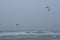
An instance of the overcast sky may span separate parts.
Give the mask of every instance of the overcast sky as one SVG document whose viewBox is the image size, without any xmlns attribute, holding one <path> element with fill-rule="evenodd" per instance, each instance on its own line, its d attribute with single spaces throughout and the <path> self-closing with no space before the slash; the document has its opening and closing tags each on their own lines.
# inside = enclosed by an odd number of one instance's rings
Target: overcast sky
<svg viewBox="0 0 60 40">
<path fill-rule="evenodd" d="M 60 5 L 60 0 L 0 0 L 0 29 L 4 29 L 2 30 L 7 29 L 8 30 L 9 29 L 13 30 L 14 29 L 19 29 L 19 27 L 16 27 L 17 22 L 19 25 L 20 26 L 22 26 L 24 30 L 25 29 L 51 29 L 49 30 L 53 29 L 52 30 L 57 28 L 58 31 L 60 28 L 60 7 L 59 9 Z M 45 7 L 49 6 L 50 10 L 48 13 L 48 9 Z"/>
</svg>

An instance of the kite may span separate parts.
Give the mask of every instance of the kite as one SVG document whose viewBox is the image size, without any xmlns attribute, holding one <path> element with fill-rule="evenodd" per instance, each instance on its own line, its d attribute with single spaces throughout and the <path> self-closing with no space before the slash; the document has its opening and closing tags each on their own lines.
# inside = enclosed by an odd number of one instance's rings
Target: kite
<svg viewBox="0 0 60 40">
<path fill-rule="evenodd" d="M 47 6 L 46 9 L 47 7 L 48 11 L 50 11 L 50 7 Z"/>
</svg>

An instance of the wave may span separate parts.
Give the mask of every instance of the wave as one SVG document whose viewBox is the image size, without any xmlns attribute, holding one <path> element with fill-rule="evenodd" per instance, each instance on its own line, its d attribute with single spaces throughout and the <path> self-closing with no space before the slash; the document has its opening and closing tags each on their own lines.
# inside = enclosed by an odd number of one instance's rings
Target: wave
<svg viewBox="0 0 60 40">
<path fill-rule="evenodd" d="M 49 32 L 47 33 L 39 33 L 27 32 L 8 32 L 4 33 L 0 33 L 0 36 L 14 36 L 25 35 L 52 35 L 50 36 L 56 35 L 60 35 L 60 33 Z"/>
</svg>

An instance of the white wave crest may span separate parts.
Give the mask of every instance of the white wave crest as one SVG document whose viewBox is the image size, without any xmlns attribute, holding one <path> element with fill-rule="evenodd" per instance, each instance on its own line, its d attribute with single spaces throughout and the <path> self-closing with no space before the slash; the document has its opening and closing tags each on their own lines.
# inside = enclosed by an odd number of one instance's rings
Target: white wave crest
<svg viewBox="0 0 60 40">
<path fill-rule="evenodd" d="M 51 36 L 56 35 L 60 35 L 60 33 L 55 33 L 51 32 L 45 33 L 36 33 L 28 32 L 30 33 L 24 32 L 7 32 L 5 33 L 0 33 L 0 36 L 14 36 L 25 35 L 53 35 Z"/>
</svg>

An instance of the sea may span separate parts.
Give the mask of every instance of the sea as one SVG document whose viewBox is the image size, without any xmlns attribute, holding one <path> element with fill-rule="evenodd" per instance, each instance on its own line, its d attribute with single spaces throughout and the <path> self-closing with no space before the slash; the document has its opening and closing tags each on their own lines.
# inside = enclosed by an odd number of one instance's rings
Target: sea
<svg viewBox="0 0 60 40">
<path fill-rule="evenodd" d="M 0 40 L 60 40 L 60 32 L 37 32 L 39 31 L 30 32 L 18 31 L 16 32 L 0 32 Z"/>
</svg>

